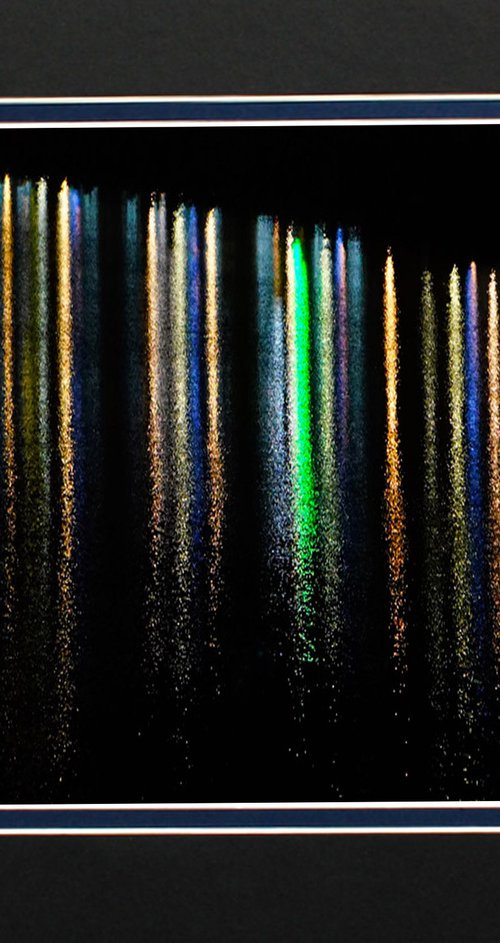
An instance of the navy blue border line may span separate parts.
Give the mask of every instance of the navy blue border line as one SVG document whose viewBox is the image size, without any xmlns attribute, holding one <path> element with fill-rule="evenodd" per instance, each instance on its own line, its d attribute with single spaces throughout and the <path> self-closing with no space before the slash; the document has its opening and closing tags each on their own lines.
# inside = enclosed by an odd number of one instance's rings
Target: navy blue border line
<svg viewBox="0 0 500 943">
<path fill-rule="evenodd" d="M 0 124 L 17 123 L 43 124 L 47 123 L 132 122 L 208 122 L 256 122 L 394 120 L 500 120 L 500 98 L 478 98 L 460 99 L 423 99 L 385 98 L 376 99 L 260 100 L 252 99 L 228 100 L 124 100 L 88 101 L 0 100 Z"/>
<path fill-rule="evenodd" d="M 314 809 L 308 808 L 210 808 L 150 808 L 57 807 L 29 808 L 3 807 L 0 811 L 0 833 L 8 831 L 42 831 L 88 830 L 93 832 L 116 830 L 129 832 L 183 830 L 204 832 L 288 830 L 299 833 L 311 830 L 350 831 L 421 830 L 466 829 L 487 830 L 500 829 L 500 807 L 461 808 L 450 804 L 449 808 L 404 807 L 380 808 L 373 807 L 353 808 L 339 807 Z"/>
</svg>

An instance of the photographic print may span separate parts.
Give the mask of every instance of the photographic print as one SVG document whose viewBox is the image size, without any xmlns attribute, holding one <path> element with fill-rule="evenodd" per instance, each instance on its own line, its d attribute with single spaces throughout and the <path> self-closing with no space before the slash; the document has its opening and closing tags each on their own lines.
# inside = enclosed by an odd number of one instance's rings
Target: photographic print
<svg viewBox="0 0 500 943">
<path fill-rule="evenodd" d="M 498 190 L 499 128 L 485 125 L 389 126 L 366 127 L 36 128 L 0 130 L 0 800 L 1 804 L 256 802 L 392 803 L 494 800 L 500 795 L 500 400 Z"/>
</svg>

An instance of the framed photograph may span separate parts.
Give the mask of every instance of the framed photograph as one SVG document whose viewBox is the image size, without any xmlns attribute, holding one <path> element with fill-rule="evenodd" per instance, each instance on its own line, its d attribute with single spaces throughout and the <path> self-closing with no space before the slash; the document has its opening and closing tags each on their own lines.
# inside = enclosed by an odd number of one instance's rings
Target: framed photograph
<svg viewBox="0 0 500 943">
<path fill-rule="evenodd" d="M 0 105 L 1 320 L 0 325 L 0 831 L 6 834 L 274 834 L 498 831 L 500 824 L 500 352 L 497 164 L 500 151 L 500 99 L 495 96 L 416 96 L 1 100 Z"/>
</svg>

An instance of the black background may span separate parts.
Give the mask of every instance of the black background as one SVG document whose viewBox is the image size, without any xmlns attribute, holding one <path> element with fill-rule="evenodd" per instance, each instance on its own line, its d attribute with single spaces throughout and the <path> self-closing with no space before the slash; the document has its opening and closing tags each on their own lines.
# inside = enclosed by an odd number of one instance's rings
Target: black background
<svg viewBox="0 0 500 943">
<path fill-rule="evenodd" d="M 2 838 L 0 844 L 1 897 L 0 924 L 4 940 L 68 941 L 249 940 L 270 943 L 334 940 L 430 940 L 497 941 L 500 936 L 498 884 L 500 841 L 496 836 L 336 837 L 272 838 Z M 2 7 L 2 49 L 0 59 L 0 96 L 302 93 L 395 92 L 496 92 L 499 88 L 499 46 L 500 8 L 494 0 L 460 3 L 455 0 L 350 0 L 284 0 L 244 2 L 240 0 L 149 0 L 147 6 L 140 0 L 87 0 L 84 4 L 66 0 L 7 0 Z"/>
</svg>

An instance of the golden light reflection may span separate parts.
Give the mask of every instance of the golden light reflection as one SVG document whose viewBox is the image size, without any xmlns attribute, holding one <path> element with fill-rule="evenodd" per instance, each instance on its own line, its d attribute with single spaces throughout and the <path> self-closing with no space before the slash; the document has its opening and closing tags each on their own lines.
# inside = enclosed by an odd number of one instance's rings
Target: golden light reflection
<svg viewBox="0 0 500 943">
<path fill-rule="evenodd" d="M 3 424 L 4 428 L 3 449 L 5 473 L 6 530 L 5 537 L 5 615 L 7 631 L 12 632 L 15 602 L 16 536 L 16 469 L 15 446 L 14 403 L 13 297 L 13 260 L 14 252 L 13 239 L 12 192 L 10 176 L 6 175 L 4 180 L 2 229 L 3 251 L 2 271 L 3 321 Z"/>
<path fill-rule="evenodd" d="M 58 666 L 57 689 L 59 713 L 58 720 L 57 743 L 61 754 L 67 754 L 71 744 L 71 723 L 74 695 L 74 655 L 73 651 L 76 616 L 74 577 L 75 530 L 75 498 L 72 383 L 73 369 L 73 342 L 71 272 L 70 191 L 66 180 L 58 192 L 57 209 L 57 364 L 58 390 L 58 447 L 60 466 L 60 522 L 58 576 L 58 601 L 57 652 Z"/>
<path fill-rule="evenodd" d="M 222 443 L 221 420 L 221 362 L 220 339 L 220 262 L 219 221 L 217 209 L 211 209 L 207 215 L 205 226 L 206 313 L 206 333 L 205 340 L 207 371 L 207 395 L 208 425 L 207 436 L 209 487 L 208 522 L 210 537 L 209 578 L 209 607 L 212 617 L 211 635 L 209 639 L 209 646 L 218 647 L 214 633 L 213 618 L 219 606 L 222 588 L 222 578 L 221 574 L 225 499 L 224 460 Z"/>
<path fill-rule="evenodd" d="M 151 570 L 147 601 L 148 619 L 148 630 L 147 644 L 149 667 L 153 674 L 157 673 L 162 661 L 164 648 L 164 617 L 163 592 L 165 572 L 165 409 L 162 376 L 162 291 L 159 254 L 163 241 L 165 206 L 163 201 L 159 207 L 153 203 L 149 207 L 147 234 L 147 263 L 146 278 L 147 300 L 147 364 L 148 386 L 148 428 L 147 432 L 150 480 L 150 564 Z"/>
<path fill-rule="evenodd" d="M 406 596 L 407 591 L 406 580 L 407 552 L 405 515 L 403 493 L 398 411 L 399 358 L 398 315 L 393 257 L 389 252 L 386 261 L 384 283 L 384 351 L 386 406 L 386 446 L 385 481 L 386 534 L 389 566 L 390 632 L 397 670 L 406 671 L 406 661 L 407 633 Z"/>
<path fill-rule="evenodd" d="M 186 208 L 182 206 L 175 211 L 173 219 L 171 285 L 172 349 L 172 407 L 171 411 L 173 476 L 173 528 L 174 550 L 173 561 L 175 584 L 175 609 L 176 657 L 179 680 L 186 683 L 189 666 L 190 631 L 191 567 L 192 548 L 191 535 L 191 504 L 192 482 L 189 411 L 189 356 L 188 333 L 187 278 L 187 229 Z"/>
</svg>

